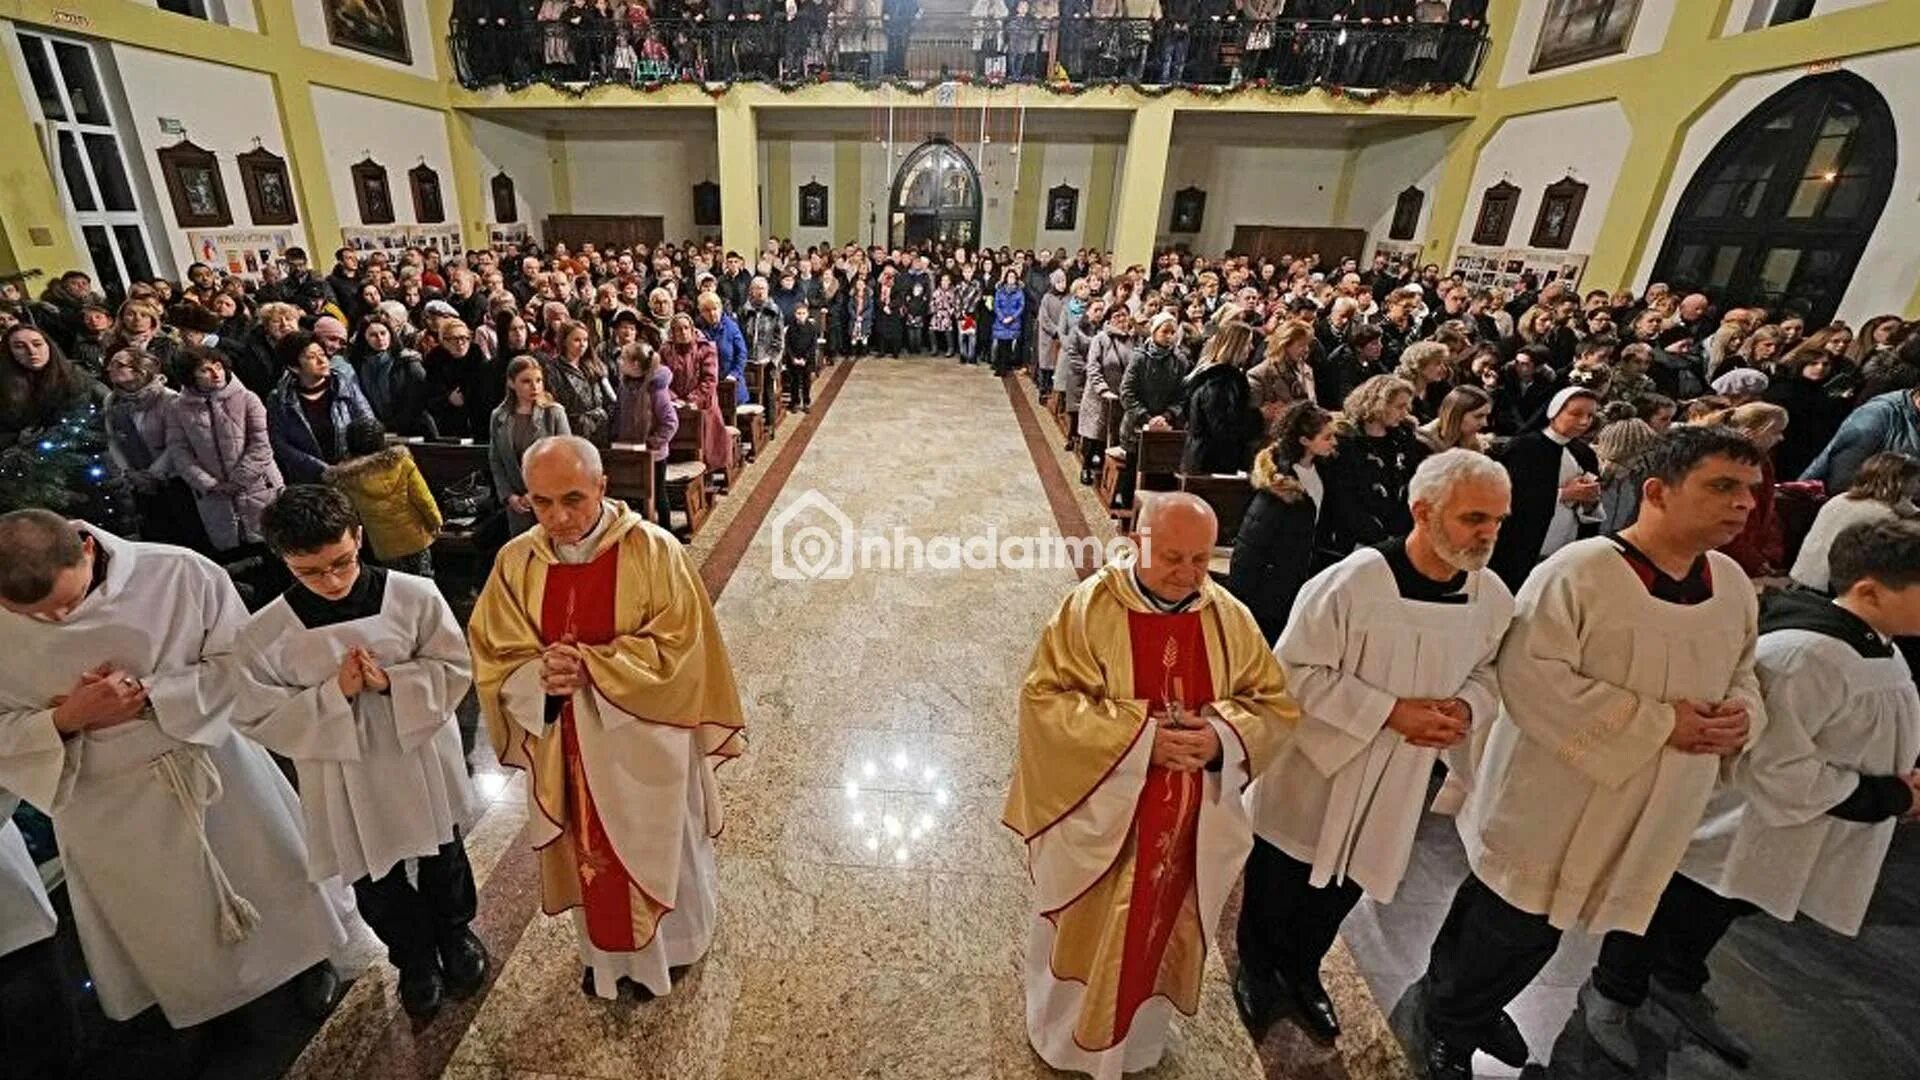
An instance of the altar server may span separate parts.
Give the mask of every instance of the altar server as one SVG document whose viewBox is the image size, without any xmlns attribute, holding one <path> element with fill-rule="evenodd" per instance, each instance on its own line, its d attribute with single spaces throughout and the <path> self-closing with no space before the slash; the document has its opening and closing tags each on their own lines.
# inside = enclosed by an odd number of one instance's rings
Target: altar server
<svg viewBox="0 0 1920 1080">
<path fill-rule="evenodd" d="M 1490 726 L 1499 709 L 1494 660 L 1513 613 L 1513 599 L 1499 577 L 1486 568 L 1510 504 L 1507 471 L 1483 454 L 1455 449 L 1425 459 L 1408 486 L 1414 527 L 1407 537 L 1360 549 L 1305 584 L 1275 651 L 1303 716 L 1294 738 L 1248 792 L 1255 833 L 1238 928 L 1240 964 L 1235 988 L 1243 1019 L 1258 1033 L 1289 1000 L 1311 1032 L 1329 1040 L 1340 1032 L 1337 1018 L 1318 969 L 1343 920 L 1364 892 L 1379 904 L 1392 901 L 1407 866 L 1435 762 L 1443 753 L 1456 774 L 1468 773 L 1467 738 L 1476 725 Z"/>
</svg>

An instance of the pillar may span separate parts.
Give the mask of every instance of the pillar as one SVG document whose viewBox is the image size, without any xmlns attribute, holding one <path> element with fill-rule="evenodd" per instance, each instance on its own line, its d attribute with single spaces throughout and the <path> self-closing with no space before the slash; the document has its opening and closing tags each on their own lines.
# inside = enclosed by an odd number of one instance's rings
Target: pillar
<svg viewBox="0 0 1920 1080">
<path fill-rule="evenodd" d="M 739 252 L 751 262 L 761 244 L 761 224 L 759 218 L 759 182 L 757 164 L 757 124 L 751 103 L 736 90 L 731 90 L 719 101 L 716 113 L 716 127 L 723 245 L 726 249 Z"/>
<path fill-rule="evenodd" d="M 1135 264 L 1151 266 L 1170 154 L 1175 107 L 1170 97 L 1159 97 L 1143 103 L 1133 114 L 1121 173 L 1114 232 L 1114 263 L 1118 270 Z"/>
<path fill-rule="evenodd" d="M 492 215 L 491 194 L 474 141 L 469 117 L 456 109 L 447 109 L 445 116 L 454 190 L 458 213 L 455 219 L 461 226 L 463 246 L 467 249 L 484 248 L 490 243 L 486 225 Z"/>
<path fill-rule="evenodd" d="M 310 82 L 301 75 L 274 75 L 275 96 L 286 146 L 289 172 L 301 209 L 301 222 L 308 238 L 310 260 L 317 267 L 331 266 L 332 252 L 342 244 L 341 221 L 327 169 L 325 150 L 319 131 Z"/>
<path fill-rule="evenodd" d="M 80 249 L 67 220 L 51 164 L 42 153 L 23 86 L 9 69 L 0 78 L 0 145 L 11 148 L 0 168 L 0 272 L 8 274 L 38 269 L 46 276 L 25 281 L 21 289 L 30 296 L 37 294 L 47 281 L 71 269 L 88 269 L 92 264 Z"/>
</svg>

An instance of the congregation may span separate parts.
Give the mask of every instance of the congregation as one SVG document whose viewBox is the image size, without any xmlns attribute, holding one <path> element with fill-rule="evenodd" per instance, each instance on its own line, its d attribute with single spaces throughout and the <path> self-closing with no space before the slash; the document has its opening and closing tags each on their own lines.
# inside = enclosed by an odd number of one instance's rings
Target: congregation
<svg viewBox="0 0 1920 1080">
<path fill-rule="evenodd" d="M 1110 1077 L 1155 1063 L 1174 1010 L 1191 1014 L 1225 888 L 1245 868 L 1235 1001 L 1256 1033 L 1287 1012 L 1323 1039 L 1342 1030 L 1318 968 L 1350 908 L 1393 899 L 1438 764 L 1474 864 L 1432 949 L 1418 1063 L 1433 1078 L 1468 1078 L 1475 1049 L 1523 1065 L 1530 1050 L 1504 1011 L 1573 926 L 1608 935 L 1582 1005 L 1595 1043 L 1631 1068 L 1634 1016 L 1657 1005 L 1731 1063 L 1751 1056 L 1706 998 L 1705 955 L 1735 919 L 1761 911 L 1856 933 L 1895 822 L 1920 810 L 1920 707 L 1910 665 L 1920 606 L 1920 325 L 1891 315 L 1810 327 L 1793 308 L 1726 307 L 1666 284 L 1609 292 L 1526 276 L 1510 291 L 1396 261 L 1159 253 L 1150 266 L 1118 266 L 1104 251 L 839 248 L 773 242 L 747 253 L 712 244 L 370 253 L 341 248 L 323 275 L 298 248 L 254 283 L 196 262 L 183 282 L 141 281 L 110 301 L 76 270 L 32 296 L 0 284 L 0 464 L 73 465 L 55 484 L 7 492 L 0 608 L 34 660 L 0 678 L 0 783 L 56 818 L 89 964 L 115 1020 L 157 1003 L 176 1027 L 198 1024 L 292 978 L 317 1015 L 333 1006 L 339 919 L 323 884 L 345 882 L 400 973 L 401 1003 L 422 1020 L 487 977 L 460 837 L 473 812 L 452 715 L 471 682 L 500 760 L 530 772 L 550 912 L 572 908 L 588 995 L 661 997 L 711 943 L 718 806 L 711 766 L 743 751 L 743 714 L 713 612 L 681 546 L 749 453 L 763 452 L 827 366 L 873 358 L 955 362 L 1003 377 L 1052 415 L 1104 506 L 1167 561 L 1107 567 L 1081 584 L 1046 630 L 1021 693 L 1020 753 L 1005 820 L 1027 844 L 1037 884 L 1027 972 L 1029 1037 L 1049 1064 Z M 205 940 L 176 946 L 137 931 L 142 897 L 104 869 L 121 809 L 101 780 L 152 755 L 167 763 L 144 798 L 198 805 L 199 827 L 157 836 L 151 858 L 207 867 L 205 879 L 155 902 L 218 908 Z M 145 657 L 96 645 L 136 609 L 167 627 Z M 451 530 L 480 558 L 472 581 L 434 565 Z M 477 469 L 449 484 L 415 458 L 461 446 Z M 1227 479 L 1245 490 L 1228 503 L 1178 490 L 1188 478 Z M 632 496 L 607 497 L 615 461 L 645 464 Z M 265 752 L 296 764 L 298 799 Z M 136 718 L 140 741 L 104 737 Z"/>
</svg>

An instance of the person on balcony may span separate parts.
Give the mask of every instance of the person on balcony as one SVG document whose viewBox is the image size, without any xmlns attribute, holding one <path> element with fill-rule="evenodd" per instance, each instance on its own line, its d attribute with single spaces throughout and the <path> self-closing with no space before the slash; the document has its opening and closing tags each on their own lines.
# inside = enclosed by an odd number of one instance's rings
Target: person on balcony
<svg viewBox="0 0 1920 1080">
<path fill-rule="evenodd" d="M 1173 85 L 1184 81 L 1193 22 L 1197 12 L 1197 0 L 1157 0 L 1155 14 L 1158 43 L 1158 85 Z"/>
<path fill-rule="evenodd" d="M 920 15 L 920 0 L 883 0 L 882 11 L 885 32 L 886 52 L 885 75 L 903 78 L 907 73 L 907 51 L 913 25 Z"/>
</svg>

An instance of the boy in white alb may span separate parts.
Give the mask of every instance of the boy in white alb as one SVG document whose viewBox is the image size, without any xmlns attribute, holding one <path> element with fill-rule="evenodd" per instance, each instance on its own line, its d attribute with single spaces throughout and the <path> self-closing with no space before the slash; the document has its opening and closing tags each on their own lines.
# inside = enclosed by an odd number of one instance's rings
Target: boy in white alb
<svg viewBox="0 0 1920 1080">
<path fill-rule="evenodd" d="M 1787 922 L 1802 914 L 1848 937 L 1858 934 L 1897 823 L 1920 810 L 1920 695 L 1892 637 L 1920 634 L 1920 522 L 1890 520 L 1852 524 L 1835 538 L 1829 558 L 1834 597 L 1803 590 L 1772 593 L 1762 602 L 1756 662 L 1768 722 L 1735 766 L 1735 782 L 1716 796 L 1643 935 L 1608 933 L 1594 976 L 1597 990 L 1628 1013 L 1650 998 L 1731 1063 L 1744 1068 L 1752 1055 L 1744 1041 L 1720 1025 L 1704 992 L 1709 976 L 1706 959 L 1735 919 L 1759 910 Z"/>
<path fill-rule="evenodd" d="M 337 488 L 302 484 L 284 490 L 261 518 L 267 544 L 283 559 L 297 583 L 255 615 L 238 637 L 233 661 L 238 685 L 236 727 L 296 764 L 313 881 L 337 877 L 352 883 L 359 909 L 398 970 L 401 1005 L 417 1019 L 433 1016 L 445 996 L 464 997 L 477 990 L 486 975 L 488 954 L 468 927 L 475 913 L 475 887 L 461 838 L 482 810 L 466 771 L 454 710 L 470 685 L 470 659 L 457 621 L 431 579 L 360 564 L 361 522 L 350 501 Z"/>
</svg>

